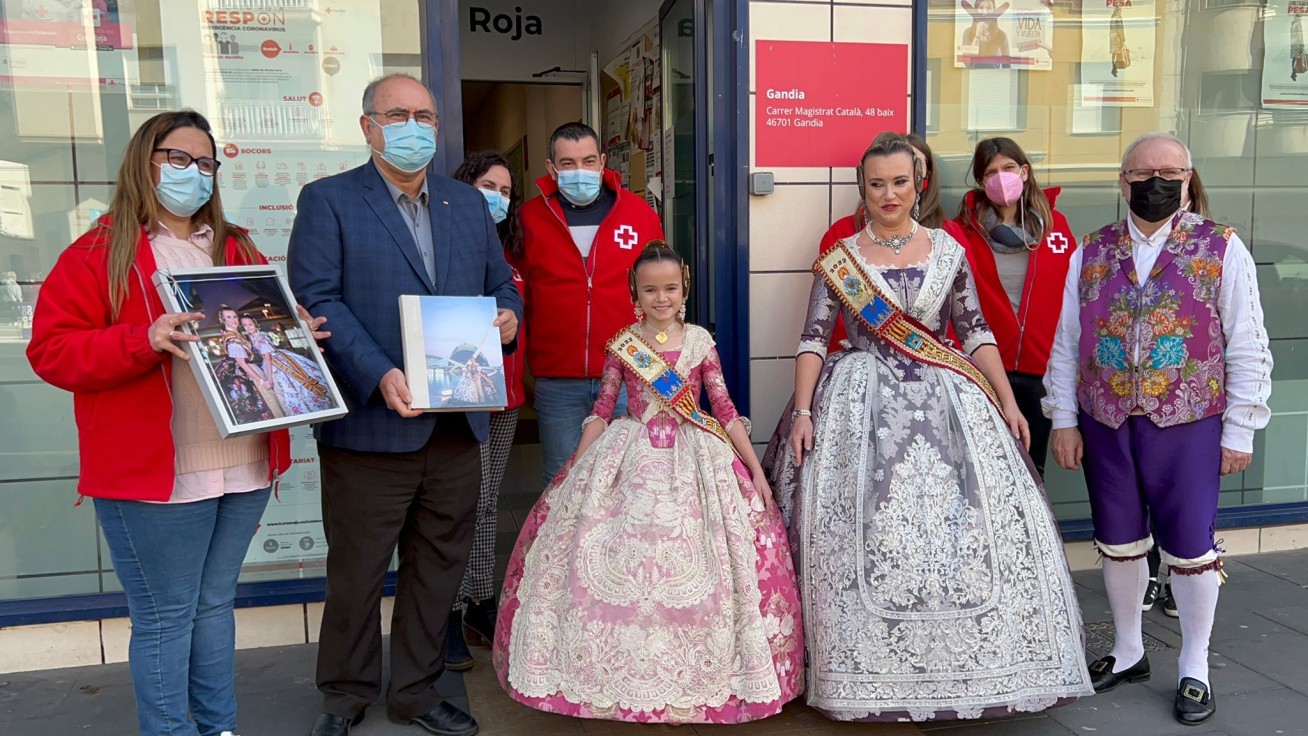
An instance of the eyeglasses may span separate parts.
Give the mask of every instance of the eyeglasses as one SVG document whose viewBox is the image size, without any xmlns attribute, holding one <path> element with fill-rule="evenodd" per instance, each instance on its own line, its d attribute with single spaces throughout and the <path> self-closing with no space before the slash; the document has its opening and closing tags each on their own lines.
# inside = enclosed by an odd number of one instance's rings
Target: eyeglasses
<svg viewBox="0 0 1308 736">
<path fill-rule="evenodd" d="M 397 108 L 384 112 L 373 111 L 365 113 L 370 116 L 379 116 L 386 121 L 385 124 L 404 124 L 412 117 L 418 124 L 427 127 L 434 127 L 439 119 L 438 114 L 426 110 L 422 110 L 411 113 L 406 110 Z"/>
<path fill-rule="evenodd" d="M 211 157 L 194 157 L 187 152 L 179 149 L 169 148 L 156 148 L 153 152 L 161 152 L 166 154 L 168 163 L 176 169 L 186 169 L 194 162 L 201 173 L 207 176 L 214 176 L 222 163 Z"/>
<path fill-rule="evenodd" d="M 1134 169 L 1122 171 L 1124 176 L 1128 182 L 1137 182 L 1144 181 L 1153 177 L 1158 176 L 1166 180 L 1179 180 L 1184 178 L 1191 170 L 1190 168 L 1185 168 L 1171 167 L 1173 168 L 1149 169 Z"/>
</svg>

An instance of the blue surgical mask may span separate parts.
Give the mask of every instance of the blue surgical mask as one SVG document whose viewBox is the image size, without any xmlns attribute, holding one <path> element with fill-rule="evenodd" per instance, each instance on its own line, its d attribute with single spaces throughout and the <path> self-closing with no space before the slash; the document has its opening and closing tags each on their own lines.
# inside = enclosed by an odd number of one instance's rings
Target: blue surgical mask
<svg viewBox="0 0 1308 736">
<path fill-rule="evenodd" d="M 557 181 L 560 191 L 569 201 L 578 206 L 587 206 L 596 200 L 600 194 L 602 183 L 602 172 L 584 169 L 557 170 Z"/>
<path fill-rule="evenodd" d="M 435 128 L 419 124 L 415 119 L 411 118 L 405 122 L 381 126 L 385 142 L 384 150 L 380 152 L 383 159 L 399 170 L 408 173 L 416 172 L 426 167 L 434 156 L 436 151 Z"/>
<path fill-rule="evenodd" d="M 213 176 L 207 176 L 200 172 L 196 164 L 192 163 L 184 169 L 179 169 L 167 163 L 155 165 L 160 167 L 160 179 L 156 189 L 156 195 L 159 201 L 169 212 L 180 217 L 190 217 L 208 202 L 212 196 L 214 183 Z"/>
<path fill-rule="evenodd" d="M 510 199 L 497 191 L 485 189 L 478 189 L 487 201 L 493 221 L 497 224 L 501 223 L 506 219 L 510 203 Z"/>
</svg>

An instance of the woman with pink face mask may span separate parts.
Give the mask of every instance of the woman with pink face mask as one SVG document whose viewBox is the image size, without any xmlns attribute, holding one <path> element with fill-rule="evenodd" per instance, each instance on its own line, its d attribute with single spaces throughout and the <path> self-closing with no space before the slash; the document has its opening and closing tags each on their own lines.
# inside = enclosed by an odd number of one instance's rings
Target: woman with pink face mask
<svg viewBox="0 0 1308 736">
<path fill-rule="evenodd" d="M 984 316 L 994 333 L 1018 406 L 1031 427 L 1030 457 L 1043 478 L 1051 425 L 1039 406 L 1044 393 L 1042 382 L 1061 308 L 1062 291 L 1070 258 L 1078 243 L 1064 216 L 1053 207 L 1060 188 L 1040 189 L 1028 158 L 1014 140 L 1000 137 L 983 140 L 977 145 L 972 163 L 973 189 L 966 193 L 957 218 L 946 223 L 944 228 L 964 246 L 977 284 Z"/>
</svg>

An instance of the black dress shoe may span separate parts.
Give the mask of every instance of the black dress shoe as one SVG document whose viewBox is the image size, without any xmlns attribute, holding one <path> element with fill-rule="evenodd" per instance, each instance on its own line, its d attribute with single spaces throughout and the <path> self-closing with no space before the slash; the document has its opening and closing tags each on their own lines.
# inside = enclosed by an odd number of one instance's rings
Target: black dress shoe
<svg viewBox="0 0 1308 736">
<path fill-rule="evenodd" d="M 1207 685 L 1197 679 L 1187 677 L 1181 679 L 1174 704 L 1174 714 L 1177 721 L 1183 725 L 1196 726 L 1208 721 L 1216 712 L 1215 699 Z"/>
<path fill-rule="evenodd" d="M 494 596 L 479 602 L 469 602 L 463 616 L 464 633 L 467 641 L 475 645 L 489 647 L 493 645 L 497 612 L 497 602 Z"/>
<path fill-rule="evenodd" d="M 439 736 L 473 736 L 478 733 L 479 727 L 475 720 L 468 714 L 447 702 L 442 703 L 424 715 L 409 720 L 430 733 Z"/>
<path fill-rule="evenodd" d="M 474 661 L 463 635 L 462 626 L 462 615 L 457 611 L 452 611 L 448 620 L 443 650 L 445 668 L 452 671 L 459 672 L 470 670 L 474 665 Z"/>
<path fill-rule="evenodd" d="M 310 732 L 310 736 L 348 736 L 352 726 L 358 725 L 364 718 L 363 712 L 352 719 L 326 713 L 322 713 L 318 718 Z"/>
<path fill-rule="evenodd" d="M 1115 658 L 1111 656 L 1106 656 L 1092 663 L 1089 668 L 1092 680 L 1092 686 L 1096 693 L 1104 693 L 1112 690 L 1124 682 L 1135 683 L 1141 683 L 1150 679 L 1150 666 L 1146 654 L 1135 665 L 1123 671 L 1114 673 L 1113 668 L 1116 662 Z"/>
</svg>

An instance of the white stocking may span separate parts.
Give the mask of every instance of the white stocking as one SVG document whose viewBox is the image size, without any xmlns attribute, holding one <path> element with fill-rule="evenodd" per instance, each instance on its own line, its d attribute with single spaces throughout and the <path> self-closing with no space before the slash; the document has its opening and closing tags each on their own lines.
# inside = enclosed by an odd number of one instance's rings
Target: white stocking
<svg viewBox="0 0 1308 736">
<path fill-rule="evenodd" d="M 1115 642 L 1110 655 L 1115 658 L 1114 672 L 1120 672 L 1134 666 L 1145 654 L 1142 637 L 1142 613 L 1140 604 L 1148 584 L 1148 561 L 1143 557 L 1134 560 L 1118 561 L 1104 557 L 1103 562 L 1104 580 L 1116 631 Z"/>
<path fill-rule="evenodd" d="M 1208 651 L 1211 632 L 1213 627 L 1220 583 L 1218 571 L 1208 570 L 1196 575 L 1170 574 L 1170 585 L 1178 607 L 1183 640 L 1179 661 L 1179 678 L 1191 677 L 1208 685 Z"/>
</svg>

